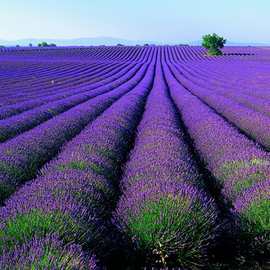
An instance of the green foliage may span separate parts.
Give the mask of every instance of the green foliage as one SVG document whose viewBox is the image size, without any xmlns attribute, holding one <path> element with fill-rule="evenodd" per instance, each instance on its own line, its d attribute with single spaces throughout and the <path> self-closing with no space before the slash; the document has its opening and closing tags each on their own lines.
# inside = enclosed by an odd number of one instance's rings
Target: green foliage
<svg viewBox="0 0 270 270">
<path fill-rule="evenodd" d="M 258 182 L 264 180 L 266 176 L 262 173 L 261 172 L 257 172 L 252 174 L 251 174 L 247 177 L 244 179 L 239 179 L 239 180 L 235 182 L 234 187 L 234 191 L 238 194 L 243 191 L 247 189 L 253 185 L 253 184 Z"/>
<path fill-rule="evenodd" d="M 81 262 L 81 259 L 79 255 L 80 254 L 73 254 L 72 252 L 68 252 L 64 250 L 60 250 L 49 245 L 44 247 L 42 251 L 43 255 L 39 258 L 35 258 L 31 264 L 31 265 L 27 265 L 25 266 L 32 270 L 41 269 L 65 269 L 69 270 L 78 269 L 83 269 L 79 266 Z M 22 268 L 17 268 L 20 269 Z"/>
<path fill-rule="evenodd" d="M 42 211 L 35 209 L 28 213 L 19 215 L 13 219 L 9 220 L 4 228 L 0 232 L 0 251 L 2 251 L 4 247 L 10 250 L 12 250 L 16 245 L 25 243 L 30 240 L 34 237 L 43 237 L 51 233 L 60 233 L 66 232 L 67 240 L 69 240 L 68 237 L 74 232 L 79 231 L 78 226 L 74 223 L 70 217 L 57 211 L 49 213 L 43 213 Z"/>
<path fill-rule="evenodd" d="M 227 178 L 231 177 L 238 171 L 245 168 L 255 167 L 259 170 L 257 171 L 261 171 L 261 167 L 262 168 L 269 165 L 269 162 L 265 159 L 254 158 L 250 160 L 236 160 L 225 162 L 220 168 L 219 173 L 222 181 L 226 180 Z"/>
<path fill-rule="evenodd" d="M 223 38 L 214 33 L 215 34 L 212 34 L 204 35 L 203 38 L 202 46 L 208 49 L 208 54 L 211 55 L 222 55 L 222 51 L 219 49 L 222 49 L 224 46 L 226 42 L 226 39 Z"/>
<path fill-rule="evenodd" d="M 90 162 L 86 163 L 85 161 L 72 161 L 66 164 L 61 164 L 57 166 L 58 170 L 63 171 L 71 169 L 76 170 L 86 171 L 87 170 L 92 170 L 95 174 L 99 175 L 103 175 L 107 177 L 108 178 L 113 178 L 118 173 L 111 167 L 106 167 L 105 165 L 99 164 L 95 162 Z"/>
<path fill-rule="evenodd" d="M 9 178 L 14 178 L 16 179 L 17 177 L 24 176 L 24 172 L 21 168 L 17 168 L 16 166 L 11 165 L 4 162 L 0 162 L 0 171 L 6 175 L 6 178 L 11 177 Z M 7 182 L 9 181 L 2 181 L 2 183 L 0 183 L 0 204 L 14 191 L 15 187 L 15 185 L 12 185 Z"/>
<path fill-rule="evenodd" d="M 53 247 L 47 246 L 46 248 L 46 245 L 43 251 L 43 255 L 32 263 L 31 265 L 31 269 L 49 269 L 49 267 L 52 267 L 57 264 L 60 270 L 61 265 L 65 264 L 63 260 L 67 258 L 63 257 L 65 258 L 62 257 L 60 252 L 56 249 L 53 249 Z"/>
<path fill-rule="evenodd" d="M 0 183 L 0 205 L 2 205 L 5 199 L 13 192 L 14 192 L 14 188 L 15 190 L 14 186 L 11 185 L 6 183 Z"/>
<path fill-rule="evenodd" d="M 130 236 L 138 241 L 138 245 L 143 252 L 147 254 L 148 260 L 154 259 L 154 262 L 166 266 L 174 256 L 178 263 L 182 266 L 197 264 L 199 265 L 203 260 L 202 250 L 204 245 L 212 231 L 211 219 L 206 215 L 198 201 L 192 206 L 188 198 L 178 198 L 168 196 L 157 201 L 151 202 L 151 201 L 146 204 L 144 210 L 140 212 L 138 216 L 130 218 L 129 223 Z"/>
<path fill-rule="evenodd" d="M 67 169 L 81 170 L 85 170 L 89 167 L 87 163 L 83 161 L 72 161 L 66 164 L 62 164 L 58 166 L 58 169 L 61 171 L 63 171 Z"/>
<path fill-rule="evenodd" d="M 255 201 L 251 204 L 249 208 L 243 213 L 249 222 L 250 220 L 249 226 L 251 230 L 250 230 L 253 234 L 253 232 L 258 233 L 269 232 L 270 230 L 270 200 L 268 198 L 256 201 Z"/>
<path fill-rule="evenodd" d="M 219 49 L 210 48 L 208 51 L 208 54 L 214 56 L 218 56 L 223 55 L 222 51 Z"/>
<path fill-rule="evenodd" d="M 46 42 L 42 42 L 38 44 L 38 47 L 56 47 L 56 44 L 52 43 L 50 44 Z"/>
</svg>

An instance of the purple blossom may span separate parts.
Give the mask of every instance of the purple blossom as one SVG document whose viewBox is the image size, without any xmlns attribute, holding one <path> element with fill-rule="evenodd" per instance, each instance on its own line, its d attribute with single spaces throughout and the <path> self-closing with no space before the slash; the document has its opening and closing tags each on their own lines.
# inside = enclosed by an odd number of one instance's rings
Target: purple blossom
<svg viewBox="0 0 270 270">
<path fill-rule="evenodd" d="M 90 250 L 94 250 L 100 256 L 106 256 L 109 251 L 107 242 L 111 236 L 107 226 L 116 197 L 117 180 L 131 143 L 132 136 L 143 112 L 144 104 L 151 85 L 154 72 L 154 65 L 147 65 L 142 69 L 141 78 L 137 76 L 137 82 L 130 92 L 125 89 L 118 90 L 118 96 L 123 95 L 91 123 L 86 126 L 81 133 L 64 146 L 60 154 L 43 168 L 40 175 L 34 180 L 26 184 L 5 202 L 5 206 L 0 209 L 1 222 L 0 227 L 4 234 L 0 236 L 0 252 L 9 247 L 9 252 L 37 237 L 44 238 L 51 234 L 57 233 L 65 243 L 78 243 L 82 246 L 86 245 Z M 107 99 L 112 100 L 117 99 L 112 95 Z M 123 96 L 124 90 L 129 93 Z M 17 231 L 14 236 L 11 231 Z M 90 259 L 89 265 L 94 264 Z M 104 98 L 100 100 L 104 105 Z M 110 170 L 115 171 L 113 175 Z"/>
<path fill-rule="evenodd" d="M 210 240 L 214 235 L 214 228 L 216 224 L 216 211 L 214 202 L 206 196 L 202 190 L 204 184 L 197 171 L 195 164 L 192 160 L 192 156 L 187 145 L 184 140 L 184 135 L 179 124 L 179 119 L 170 100 L 162 72 L 160 62 L 158 61 L 153 88 L 148 98 L 143 118 L 139 126 L 134 148 L 131 152 L 129 160 L 126 165 L 121 185 L 123 194 L 120 199 L 114 215 L 114 221 L 131 242 L 136 242 L 136 248 L 153 263 L 165 265 L 175 256 L 182 267 L 198 263 L 202 263 L 205 250 Z M 194 250 L 192 254 L 185 250 L 185 246 L 189 250 Z M 205 218 L 202 225 L 200 217 Z M 192 237 L 188 230 L 193 231 Z M 190 215 L 188 219 L 185 213 Z"/>
<path fill-rule="evenodd" d="M 4 252 L 0 257 L 0 268 L 4 270 L 13 269 L 51 269 L 60 270 L 65 269 L 92 270 L 96 270 L 98 269 L 96 264 L 95 257 L 91 256 L 90 258 L 83 253 L 82 249 L 79 245 L 73 244 L 66 245 L 55 235 L 50 235 L 45 238 L 35 238 L 21 246 L 16 247 L 13 251 L 9 252 Z"/>
</svg>

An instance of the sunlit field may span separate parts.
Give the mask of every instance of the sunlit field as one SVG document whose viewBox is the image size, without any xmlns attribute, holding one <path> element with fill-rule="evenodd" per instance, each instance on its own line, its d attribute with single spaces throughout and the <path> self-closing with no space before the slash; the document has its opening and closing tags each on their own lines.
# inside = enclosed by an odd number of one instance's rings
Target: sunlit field
<svg viewBox="0 0 270 270">
<path fill-rule="evenodd" d="M 0 50 L 0 269 L 92 269 L 173 269 L 267 269 L 270 265 L 270 154 L 270 49 L 266 47 L 225 47 L 222 56 L 209 56 L 204 48 L 196 46 L 95 46 L 91 47 L 5 48 Z"/>
</svg>

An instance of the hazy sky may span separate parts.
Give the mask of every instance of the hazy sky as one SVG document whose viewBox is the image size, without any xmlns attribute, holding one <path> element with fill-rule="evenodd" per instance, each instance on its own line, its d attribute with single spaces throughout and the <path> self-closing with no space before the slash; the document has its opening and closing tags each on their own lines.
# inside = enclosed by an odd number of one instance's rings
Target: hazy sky
<svg viewBox="0 0 270 270">
<path fill-rule="evenodd" d="M 41 38 L 66 38 L 108 36 L 128 39 L 162 41 L 187 41 L 200 39 L 202 34 L 214 32 L 224 35 L 227 39 L 237 41 L 252 41 L 261 42 L 270 41 L 270 0 L 264 0 L 158 0 L 42 0 L 0 0 L 0 39 Z"/>
</svg>

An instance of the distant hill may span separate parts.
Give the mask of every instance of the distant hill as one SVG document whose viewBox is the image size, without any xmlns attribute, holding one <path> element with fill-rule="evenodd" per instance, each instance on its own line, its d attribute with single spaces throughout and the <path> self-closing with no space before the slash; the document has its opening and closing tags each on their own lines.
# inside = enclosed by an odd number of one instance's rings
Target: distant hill
<svg viewBox="0 0 270 270">
<path fill-rule="evenodd" d="M 107 37 L 95 37 L 93 38 L 87 38 L 65 39 L 31 39 L 33 38 L 26 39 L 22 39 L 9 41 L 5 40 L 0 40 L 0 45 L 7 46 L 14 46 L 18 45 L 23 46 L 27 46 L 31 43 L 35 46 L 39 43 L 44 41 L 48 43 L 54 43 L 58 45 L 59 46 L 84 46 L 111 45 L 123 44 L 124 45 L 135 45 L 137 44 L 142 45 L 147 43 L 148 44 L 162 44 L 158 42 L 137 40 L 128 40 L 119 38 Z"/>
</svg>

